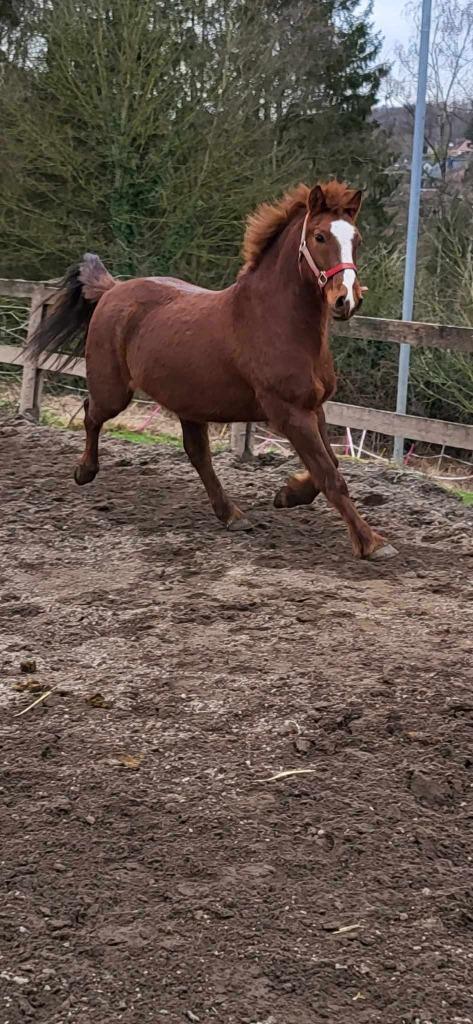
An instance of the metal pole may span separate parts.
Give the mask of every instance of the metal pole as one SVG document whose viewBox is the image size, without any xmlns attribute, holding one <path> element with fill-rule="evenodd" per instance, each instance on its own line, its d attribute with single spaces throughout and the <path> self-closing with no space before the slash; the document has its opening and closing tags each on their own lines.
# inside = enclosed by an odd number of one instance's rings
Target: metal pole
<svg viewBox="0 0 473 1024">
<path fill-rule="evenodd" d="M 422 176 L 424 132 L 425 120 L 431 10 L 431 0 L 422 0 L 422 16 L 420 38 L 417 91 L 412 156 L 405 268 L 402 313 L 402 320 L 412 320 L 414 300 L 420 199 Z M 400 348 L 396 413 L 406 414 L 410 355 L 410 346 L 403 343 Z M 404 449 L 404 438 L 396 436 L 394 444 L 394 460 L 402 465 Z"/>
</svg>

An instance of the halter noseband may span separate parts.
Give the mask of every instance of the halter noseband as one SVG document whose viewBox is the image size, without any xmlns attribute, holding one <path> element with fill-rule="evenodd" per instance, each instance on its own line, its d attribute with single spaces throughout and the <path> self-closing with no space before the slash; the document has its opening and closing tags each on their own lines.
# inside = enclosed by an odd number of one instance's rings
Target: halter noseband
<svg viewBox="0 0 473 1024">
<path fill-rule="evenodd" d="M 303 257 L 305 258 L 310 268 L 315 276 L 322 292 L 329 279 L 344 270 L 353 270 L 357 275 L 357 268 L 355 264 L 351 263 L 339 263 L 326 270 L 320 270 L 313 259 L 307 244 L 307 227 L 310 216 L 310 212 L 308 212 L 304 219 L 298 255 L 300 265 Z"/>
</svg>

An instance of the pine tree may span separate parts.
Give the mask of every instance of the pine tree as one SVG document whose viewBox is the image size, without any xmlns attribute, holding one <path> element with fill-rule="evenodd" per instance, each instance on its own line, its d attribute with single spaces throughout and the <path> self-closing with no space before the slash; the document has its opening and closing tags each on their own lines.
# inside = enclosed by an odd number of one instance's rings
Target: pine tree
<svg viewBox="0 0 473 1024">
<path fill-rule="evenodd" d="M 279 103 L 278 129 L 281 139 L 290 141 L 300 154 L 304 175 L 309 178 L 334 175 L 369 187 L 368 209 L 375 220 L 385 222 L 383 204 L 392 187 L 383 171 L 392 160 L 385 136 L 373 118 L 372 113 L 381 83 L 387 72 L 387 67 L 379 62 L 380 40 L 374 33 L 369 18 L 371 6 L 359 13 L 359 0 L 304 0 L 294 3 L 278 0 L 270 5 L 281 29 L 281 40 L 285 43 L 278 48 L 276 63 L 281 67 L 274 77 L 282 85 Z"/>
<path fill-rule="evenodd" d="M 375 190 L 371 208 L 378 217 L 388 179 L 381 173 L 387 156 L 370 115 L 384 70 L 377 65 L 379 45 L 367 19 L 358 17 L 359 0 L 139 0 L 0 0 L 16 11 L 12 30 L 29 58 L 25 61 L 9 47 L 0 90 L 0 121 L 4 158 L 0 174 L 1 273 L 6 276 L 54 276 L 85 249 L 98 250 L 117 274 L 175 273 L 218 287 L 235 276 L 244 215 L 257 203 L 296 181 L 334 174 Z"/>
</svg>

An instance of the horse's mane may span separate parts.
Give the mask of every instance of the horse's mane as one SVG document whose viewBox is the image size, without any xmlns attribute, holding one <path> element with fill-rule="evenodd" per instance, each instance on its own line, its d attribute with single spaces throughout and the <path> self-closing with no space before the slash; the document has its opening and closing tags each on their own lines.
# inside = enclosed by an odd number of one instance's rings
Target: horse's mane
<svg viewBox="0 0 473 1024">
<path fill-rule="evenodd" d="M 280 200 L 273 203 L 266 202 L 257 207 L 247 218 L 242 250 L 244 264 L 241 273 L 254 269 L 271 243 L 282 231 L 298 212 L 307 209 L 311 189 L 301 182 L 298 186 L 286 192 Z M 347 199 L 352 193 L 346 184 L 335 181 L 321 183 L 328 212 L 341 214 Z"/>
</svg>

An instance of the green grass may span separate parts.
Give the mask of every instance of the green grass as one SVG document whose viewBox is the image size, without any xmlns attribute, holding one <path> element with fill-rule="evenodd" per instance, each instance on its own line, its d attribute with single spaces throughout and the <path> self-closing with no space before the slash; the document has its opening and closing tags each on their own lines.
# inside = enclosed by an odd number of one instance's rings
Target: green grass
<svg viewBox="0 0 473 1024">
<path fill-rule="evenodd" d="M 146 432 L 135 431 L 119 426 L 108 429 L 105 427 L 104 435 L 120 440 L 135 444 L 154 445 L 167 445 L 182 450 L 183 446 L 181 438 L 167 433 L 161 433 L 153 434 Z M 50 410 L 43 408 L 41 415 L 41 424 L 62 429 L 66 429 L 67 424 L 65 420 Z M 225 451 L 227 446 L 223 443 L 217 442 L 211 445 L 213 452 Z M 82 423 L 74 423 L 70 429 L 82 429 Z"/>
<path fill-rule="evenodd" d="M 132 443 L 151 445 L 161 444 L 168 445 L 181 450 L 183 449 L 182 438 L 166 433 L 152 434 L 145 432 L 141 432 L 130 430 L 124 427 L 115 427 L 108 430 L 105 428 L 105 434 L 119 440 L 123 440 Z M 227 450 L 227 445 L 221 442 L 215 442 L 210 445 L 213 452 L 220 452 Z"/>
<path fill-rule="evenodd" d="M 47 408 L 43 408 L 41 411 L 40 420 L 40 424 L 53 427 L 65 428 L 66 424 L 65 420 L 58 415 Z"/>
<path fill-rule="evenodd" d="M 17 402 L 12 399 L 4 398 L 0 398 L 0 409 L 10 411 L 10 410 L 14 411 L 17 406 Z"/>
<path fill-rule="evenodd" d="M 155 444 L 166 444 L 178 448 L 182 448 L 182 440 L 178 437 L 165 433 L 155 434 L 151 434 L 144 432 L 133 431 L 126 428 L 117 427 L 105 431 L 106 434 L 117 439 L 128 441 L 132 443 L 146 444 L 150 445 Z"/>
<path fill-rule="evenodd" d="M 149 445 L 156 444 L 170 445 L 177 448 L 182 448 L 182 442 L 181 438 L 166 433 L 154 434 L 130 430 L 124 427 L 117 426 L 109 429 L 105 428 L 105 434 L 120 440 L 124 440 L 133 443 L 145 444 Z M 65 429 L 67 425 L 64 419 L 46 408 L 43 408 L 41 415 L 41 424 L 44 425 Z M 82 424 L 78 423 L 77 425 L 73 424 L 71 429 L 82 429 Z"/>
<path fill-rule="evenodd" d="M 455 491 L 456 495 L 460 498 L 465 505 L 469 506 L 473 506 L 473 492 L 469 491 L 463 491 L 459 490 Z"/>
</svg>

